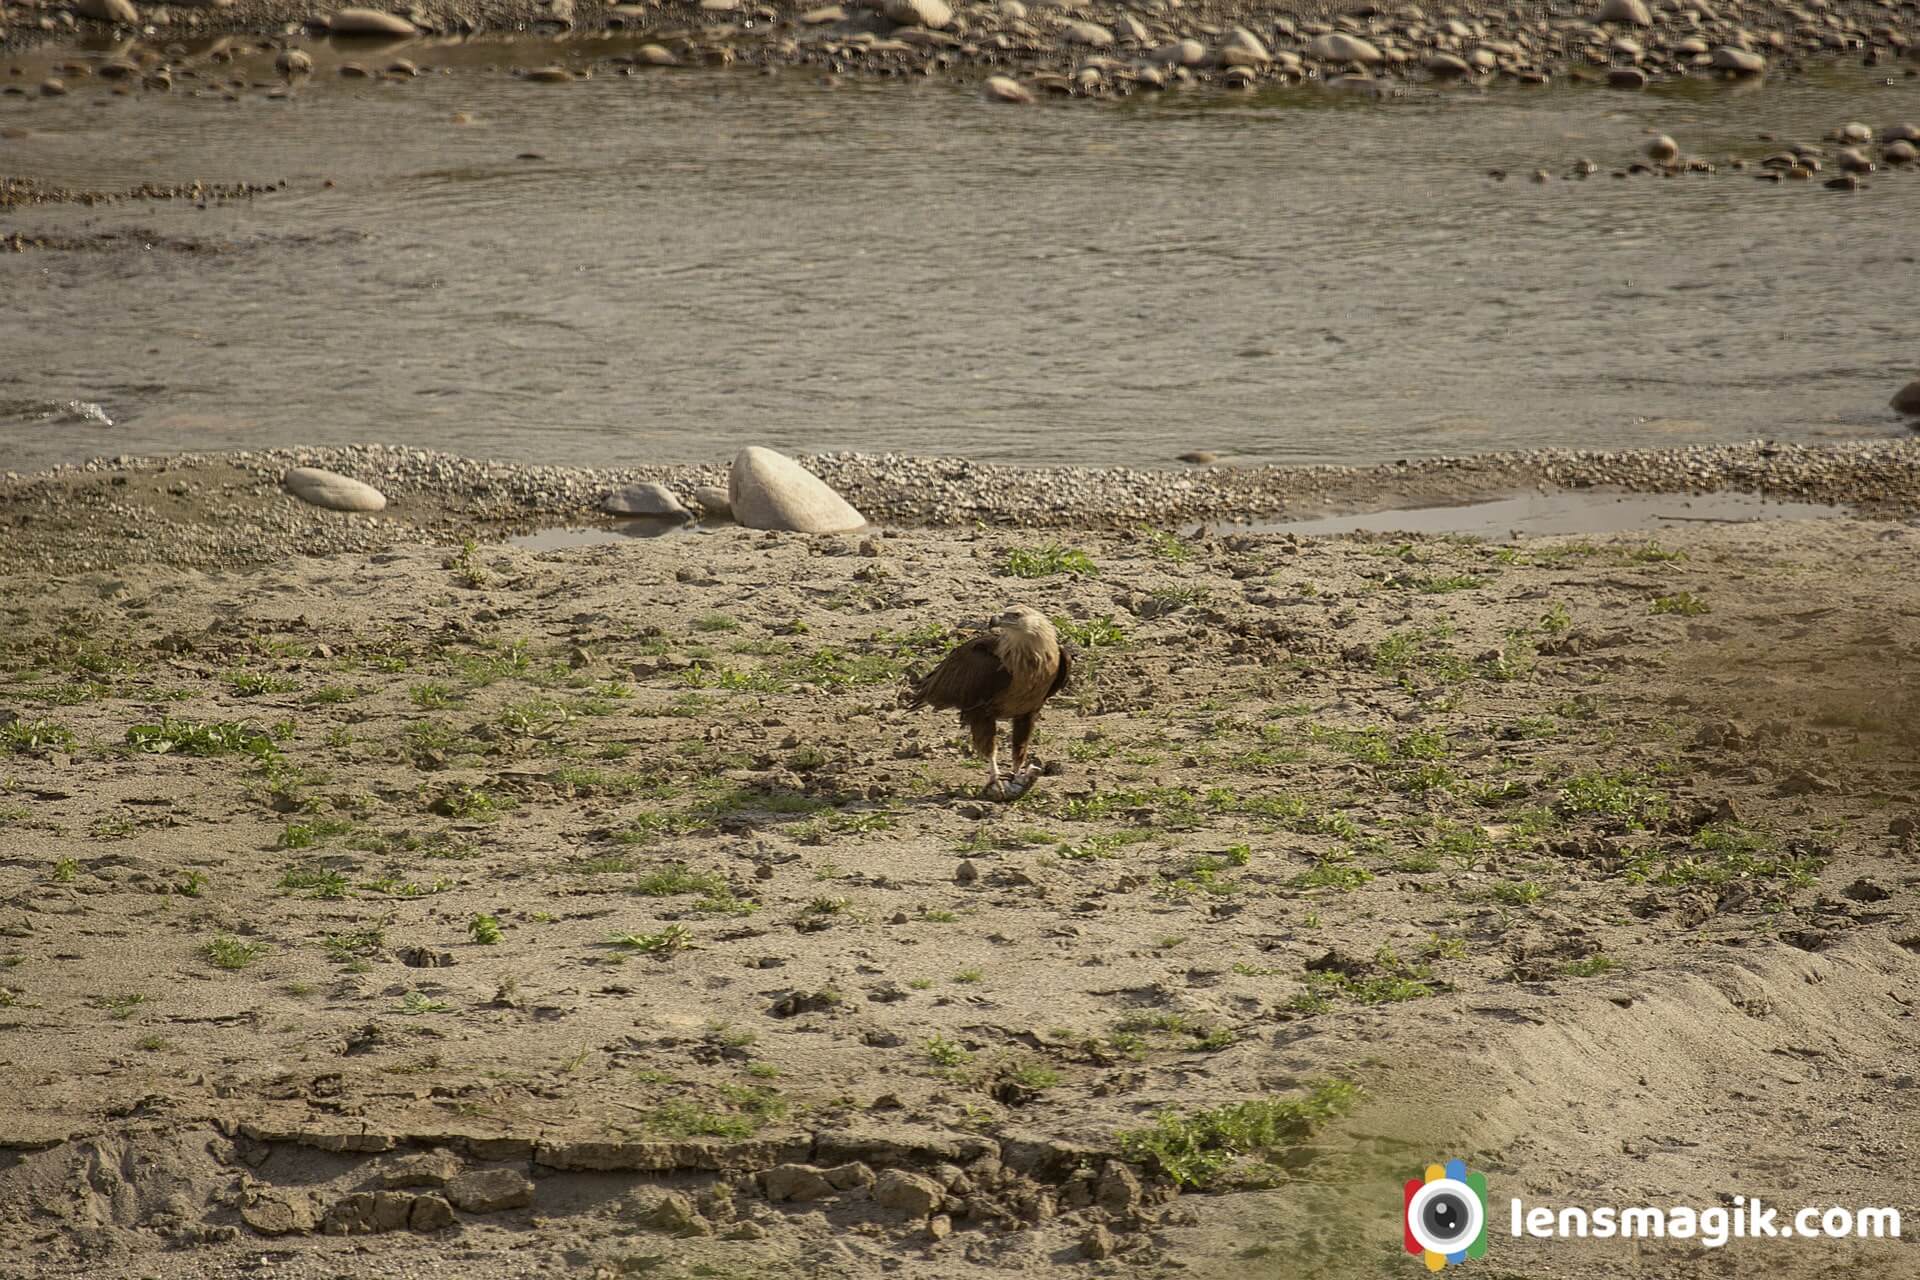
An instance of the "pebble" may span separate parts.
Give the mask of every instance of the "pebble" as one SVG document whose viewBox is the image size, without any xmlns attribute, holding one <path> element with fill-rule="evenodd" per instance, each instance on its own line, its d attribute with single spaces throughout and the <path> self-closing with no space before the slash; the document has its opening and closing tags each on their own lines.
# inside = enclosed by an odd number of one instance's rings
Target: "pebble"
<svg viewBox="0 0 1920 1280">
<path fill-rule="evenodd" d="M 1891 407 L 1902 414 L 1920 416 L 1920 379 L 1916 379 L 1903 387 L 1890 401 Z"/>
<path fill-rule="evenodd" d="M 1013 104 L 1029 104 L 1035 101 L 1034 93 L 1016 80 L 1005 75 L 996 75 L 987 78 L 983 85 L 984 95 L 990 100 Z"/>
<path fill-rule="evenodd" d="M 1680 153 L 1678 143 L 1668 135 L 1659 135 L 1649 141 L 1644 148 L 1644 154 L 1658 164 L 1673 164 L 1678 158 Z"/>
<path fill-rule="evenodd" d="M 1642 27 L 1651 27 L 1652 16 L 1643 0 L 1605 0 L 1597 16 L 1597 21 L 1621 23 Z"/>
</svg>

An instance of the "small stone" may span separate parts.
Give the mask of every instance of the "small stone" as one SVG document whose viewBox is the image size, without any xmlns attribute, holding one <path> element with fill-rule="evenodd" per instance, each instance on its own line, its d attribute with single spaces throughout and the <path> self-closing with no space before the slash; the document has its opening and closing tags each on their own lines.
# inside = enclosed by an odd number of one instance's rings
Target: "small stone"
<svg viewBox="0 0 1920 1280">
<path fill-rule="evenodd" d="M 312 58 L 302 50 L 289 49 L 280 51 L 275 60 L 275 69 L 288 78 L 311 73 L 313 66 Z"/>
<path fill-rule="evenodd" d="M 937 1214 L 930 1218 L 927 1225 L 927 1234 L 931 1240 L 938 1241 L 946 1238 L 952 1233 L 952 1218 L 946 1214 Z"/>
<path fill-rule="evenodd" d="M 1911 415 L 1920 415 L 1920 378 L 1910 382 L 1896 393 L 1890 402 L 1891 407 L 1902 414 Z"/>
<path fill-rule="evenodd" d="M 385 496 L 371 485 L 333 472 L 317 468 L 302 467 L 288 470 L 282 483 L 291 494 L 312 505 L 338 511 L 357 512 L 373 512 L 382 510 L 388 505 Z"/>
<path fill-rule="evenodd" d="M 1642 27 L 1651 27 L 1653 18 L 1644 0 L 1605 0 L 1598 16 L 1598 21 L 1620 23 Z"/>
<path fill-rule="evenodd" d="M 972 884 L 979 880 L 980 874 L 976 865 L 971 859 L 963 859 L 957 867 L 953 877 L 955 884 Z"/>
<path fill-rule="evenodd" d="M 1831 792 L 1837 789 L 1833 781 L 1803 768 L 1794 771 L 1780 783 L 1780 789 L 1784 794 L 1797 795 Z"/>
<path fill-rule="evenodd" d="M 802 1202 L 826 1199 L 834 1193 L 835 1187 L 820 1170 L 811 1166 L 798 1164 L 784 1164 L 766 1170 L 762 1175 L 762 1182 L 767 1198 L 772 1202 L 798 1201 Z"/>
<path fill-rule="evenodd" d="M 1217 455 L 1212 452 L 1204 450 L 1194 450 L 1179 455 L 1178 460 L 1184 462 L 1195 465 L 1210 465 L 1217 461 Z"/>
<path fill-rule="evenodd" d="M 721 519 L 731 518 L 731 505 L 727 489 L 717 486 L 700 486 L 693 489 L 689 495 L 694 505 L 705 515 L 712 518 Z"/>
<path fill-rule="evenodd" d="M 1116 1243 L 1111 1231 L 1105 1226 L 1097 1223 L 1088 1228 L 1081 1239 L 1081 1250 L 1085 1257 L 1092 1260 L 1102 1260 L 1111 1257 L 1115 1253 Z"/>
<path fill-rule="evenodd" d="M 1035 100 L 1035 95 L 1017 80 L 1002 74 L 988 77 L 983 86 L 984 96 L 993 101 L 1012 104 L 1032 104 Z"/>
<path fill-rule="evenodd" d="M 888 1169 L 879 1174 L 874 1185 L 873 1194 L 874 1201 L 883 1207 L 914 1217 L 926 1217 L 940 1207 L 945 1194 L 938 1184 L 926 1177 L 896 1169 Z"/>
<path fill-rule="evenodd" d="M 1668 135 L 1659 135 L 1652 139 L 1645 145 L 1644 154 L 1658 164 L 1671 164 L 1679 157 L 1680 151 L 1677 142 Z"/>
<path fill-rule="evenodd" d="M 1884 144 L 1882 151 L 1882 160 L 1890 166 L 1904 166 L 1913 164 L 1920 155 L 1920 151 L 1912 141 L 1898 140 Z"/>
<path fill-rule="evenodd" d="M 455 1156 L 442 1150 L 408 1155 L 383 1167 L 380 1173 L 381 1184 L 384 1188 L 395 1189 L 420 1186 L 443 1187 L 462 1171 L 462 1164 Z"/>
<path fill-rule="evenodd" d="M 463 1173 L 446 1184 L 447 1195 L 453 1205 L 465 1212 L 480 1214 L 492 1213 L 531 1205 L 535 1186 L 525 1175 L 509 1168 L 496 1168 Z"/>
<path fill-rule="evenodd" d="M 373 1232 L 387 1232 L 405 1229 L 409 1226 L 411 1210 L 415 1197 L 400 1191 L 380 1191 L 374 1195 L 369 1219 Z"/>
<path fill-rule="evenodd" d="M 682 1193 L 669 1191 L 664 1193 L 649 1207 L 640 1213 L 640 1222 L 653 1230 L 684 1238 L 712 1235 L 712 1227 L 695 1206 L 691 1199 Z"/>
<path fill-rule="evenodd" d="M 410 1209 L 407 1226 L 413 1231 L 426 1233 L 441 1230 L 454 1224 L 454 1216 L 451 1205 L 439 1195 L 422 1195 L 414 1198 Z"/>
<path fill-rule="evenodd" d="M 1094 48 L 1110 48 L 1116 43 L 1116 38 L 1111 30 L 1098 24 L 1082 21 L 1074 21 L 1067 24 L 1062 34 L 1068 42 Z"/>
<path fill-rule="evenodd" d="M 825 1170 L 823 1175 L 833 1187 L 840 1190 L 848 1190 L 858 1187 L 871 1186 L 875 1180 L 875 1175 L 872 1169 L 863 1162 L 854 1161 Z"/>
<path fill-rule="evenodd" d="M 297 1201 L 277 1198 L 263 1199 L 241 1209 L 241 1220 L 252 1230 L 262 1235 L 273 1236 L 309 1232 L 315 1227 L 316 1219 L 311 1203 L 303 1197 Z"/>
<path fill-rule="evenodd" d="M 1855 901 L 1866 903 L 1885 901 L 1892 896 L 1890 891 L 1884 886 L 1864 876 L 1858 878 L 1841 891 L 1844 896 Z"/>
<path fill-rule="evenodd" d="M 1109 1159 L 1103 1164 L 1095 1190 L 1095 1204 L 1115 1214 L 1123 1214 L 1136 1210 L 1140 1205 L 1142 1189 L 1138 1176 L 1131 1168 L 1121 1161 Z"/>
</svg>

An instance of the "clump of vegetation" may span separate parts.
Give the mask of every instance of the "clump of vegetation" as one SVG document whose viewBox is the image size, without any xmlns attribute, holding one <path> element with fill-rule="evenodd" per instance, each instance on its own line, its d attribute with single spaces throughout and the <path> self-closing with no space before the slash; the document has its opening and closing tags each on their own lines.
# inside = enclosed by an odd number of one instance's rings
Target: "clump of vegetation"
<svg viewBox="0 0 1920 1280">
<path fill-rule="evenodd" d="M 70 750 L 75 740 L 71 732 L 51 720 L 43 719 L 17 719 L 0 726 L 0 748 L 10 753 L 38 755 L 53 751 Z"/>
<path fill-rule="evenodd" d="M 1683 591 L 1671 595 L 1655 597 L 1651 604 L 1651 613 L 1658 615 L 1664 614 L 1684 616 L 1696 616 L 1706 614 L 1711 611 L 1708 605 L 1688 592 Z"/>
<path fill-rule="evenodd" d="M 1204 1110 L 1160 1113 L 1151 1127 L 1119 1132 L 1115 1138 L 1125 1158 L 1145 1165 L 1183 1187 L 1202 1189 L 1219 1184 L 1236 1165 L 1254 1164 L 1233 1181 L 1256 1183 L 1269 1181 L 1279 1174 L 1290 1153 L 1329 1121 L 1350 1112 L 1362 1096 L 1358 1086 L 1338 1079 L 1316 1082 L 1304 1098 L 1254 1100 Z"/>
<path fill-rule="evenodd" d="M 288 677 L 266 672 L 241 669 L 228 674 L 227 683 L 236 696 L 251 697 L 272 693 L 288 692 L 297 688 L 297 682 Z"/>
<path fill-rule="evenodd" d="M 1645 827 L 1666 819 L 1672 807 L 1666 794 L 1648 783 L 1641 775 L 1625 772 L 1592 771 L 1569 778 L 1560 789 L 1556 809 L 1565 818 L 1600 817 L 1634 828 Z"/>
<path fill-rule="evenodd" d="M 265 944 L 249 942 L 233 936 L 223 934 L 217 936 L 205 944 L 204 953 L 208 960 L 219 968 L 227 970 L 240 970 L 249 966 L 266 952 Z"/>
<path fill-rule="evenodd" d="M 611 939 L 613 945 L 651 955 L 666 955 L 691 947 L 691 934 L 684 926 L 673 924 L 655 933 L 647 934 L 628 933 L 616 935 Z"/>
<path fill-rule="evenodd" d="M 287 869 L 279 883 L 279 887 L 292 892 L 304 892 L 310 897 L 322 899 L 340 899 L 346 897 L 349 886 L 348 876 L 336 869 L 319 866 L 297 866 Z"/>
<path fill-rule="evenodd" d="M 164 717 L 158 725 L 135 725 L 127 731 L 126 740 L 134 750 L 154 754 L 173 753 L 198 757 L 208 757 L 240 752 L 264 759 L 278 756 L 279 750 L 270 733 L 245 725 L 232 722 L 202 722 Z"/>
<path fill-rule="evenodd" d="M 1047 544 L 1030 548 L 1016 548 L 1009 553 L 1002 566 L 1002 572 L 1011 576 L 1029 579 L 1065 574 L 1090 577 L 1098 576 L 1100 570 L 1092 559 L 1085 551 L 1056 544 Z"/>
<path fill-rule="evenodd" d="M 480 945 L 495 945 L 503 940 L 504 934 L 500 922 L 496 916 L 484 913 L 474 913 L 469 920 L 468 933 L 473 942 Z"/>
</svg>

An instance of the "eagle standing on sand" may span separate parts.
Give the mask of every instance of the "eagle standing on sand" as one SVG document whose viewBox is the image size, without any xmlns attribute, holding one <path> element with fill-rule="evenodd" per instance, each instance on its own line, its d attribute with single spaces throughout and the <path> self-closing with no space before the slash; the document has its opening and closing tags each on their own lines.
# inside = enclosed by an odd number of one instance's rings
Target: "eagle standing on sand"
<svg viewBox="0 0 1920 1280">
<path fill-rule="evenodd" d="M 1027 750 L 1039 712 L 1048 699 L 1067 685 L 1072 664 L 1051 623 L 1036 610 L 1016 605 L 1000 613 L 983 633 L 960 644 L 928 675 L 913 681 L 909 706 L 959 710 L 961 722 L 971 730 L 973 751 L 988 762 L 985 796 L 1012 801 L 1027 793 L 1040 771 L 1027 760 Z M 998 720 L 1012 721 L 1012 775 L 1004 780 L 999 773 L 996 740 Z"/>
</svg>

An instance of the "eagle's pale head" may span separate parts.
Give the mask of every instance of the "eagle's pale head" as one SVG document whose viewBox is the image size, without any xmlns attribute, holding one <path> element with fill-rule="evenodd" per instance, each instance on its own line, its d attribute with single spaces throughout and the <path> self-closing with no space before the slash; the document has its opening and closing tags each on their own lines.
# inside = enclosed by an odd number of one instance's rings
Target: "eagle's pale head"
<svg viewBox="0 0 1920 1280">
<path fill-rule="evenodd" d="M 1049 620 L 1039 611 L 1024 605 L 1014 605 L 1003 610 L 992 622 L 996 630 L 1016 632 L 1035 637 L 1053 637 L 1054 629 Z"/>
</svg>

